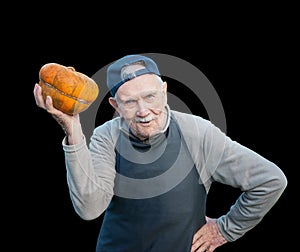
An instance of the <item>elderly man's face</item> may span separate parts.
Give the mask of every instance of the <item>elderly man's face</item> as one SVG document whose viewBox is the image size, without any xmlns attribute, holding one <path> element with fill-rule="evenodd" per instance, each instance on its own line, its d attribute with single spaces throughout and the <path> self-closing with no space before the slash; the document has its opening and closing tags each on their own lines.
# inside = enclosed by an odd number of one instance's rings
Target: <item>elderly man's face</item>
<svg viewBox="0 0 300 252">
<path fill-rule="evenodd" d="M 123 84 L 118 90 L 116 94 L 116 99 L 110 98 L 109 102 L 114 107 L 121 117 L 123 117 L 132 131 L 134 135 L 142 140 L 146 139 L 160 132 L 164 127 L 166 120 L 166 116 L 167 92 L 166 94 L 167 84 L 161 80 L 158 76 L 150 74 L 146 74 L 137 77 Z"/>
</svg>

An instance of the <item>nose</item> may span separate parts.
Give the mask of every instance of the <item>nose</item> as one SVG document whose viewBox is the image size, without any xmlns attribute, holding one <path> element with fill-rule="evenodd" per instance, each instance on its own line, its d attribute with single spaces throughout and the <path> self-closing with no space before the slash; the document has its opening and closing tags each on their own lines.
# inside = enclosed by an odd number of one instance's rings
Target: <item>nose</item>
<svg viewBox="0 0 300 252">
<path fill-rule="evenodd" d="M 137 112 L 137 116 L 143 117 L 148 115 L 150 111 L 149 110 L 148 106 L 147 105 L 143 99 L 141 99 L 138 101 Z"/>
</svg>

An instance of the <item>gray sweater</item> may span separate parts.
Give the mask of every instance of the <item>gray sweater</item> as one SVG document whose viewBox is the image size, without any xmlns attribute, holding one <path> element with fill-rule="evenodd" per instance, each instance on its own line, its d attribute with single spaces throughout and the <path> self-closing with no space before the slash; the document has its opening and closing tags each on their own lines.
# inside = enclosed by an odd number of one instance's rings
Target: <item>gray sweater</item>
<svg viewBox="0 0 300 252">
<path fill-rule="evenodd" d="M 216 181 L 240 189 L 242 193 L 226 214 L 217 219 L 218 226 L 225 239 L 230 242 L 239 238 L 258 224 L 280 197 L 287 185 L 287 179 L 279 167 L 255 152 L 231 139 L 209 121 L 198 116 L 179 112 L 171 110 L 170 112 L 176 119 L 200 176 L 199 183 L 203 183 L 208 194 L 212 182 Z M 67 145 L 65 138 L 62 143 L 65 154 L 65 158 L 67 173 L 67 181 L 73 206 L 77 214 L 85 220 L 91 220 L 100 216 L 107 208 L 115 192 L 115 179 L 117 174 L 115 168 L 115 145 L 120 132 L 128 130 L 123 125 L 121 118 L 117 117 L 95 128 L 88 147 L 84 136 L 81 143 L 74 145 Z"/>
</svg>

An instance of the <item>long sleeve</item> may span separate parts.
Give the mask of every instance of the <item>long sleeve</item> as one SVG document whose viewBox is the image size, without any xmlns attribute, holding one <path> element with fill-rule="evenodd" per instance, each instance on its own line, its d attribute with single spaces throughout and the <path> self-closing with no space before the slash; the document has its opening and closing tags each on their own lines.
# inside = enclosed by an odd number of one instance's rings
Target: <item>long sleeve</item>
<svg viewBox="0 0 300 252">
<path fill-rule="evenodd" d="M 200 175 L 200 183 L 204 183 L 208 196 L 211 185 L 215 181 L 240 189 L 241 193 L 236 201 L 226 213 L 217 220 L 218 227 L 227 241 L 233 241 L 239 238 L 259 223 L 280 197 L 287 185 L 287 178 L 278 166 L 252 150 L 242 145 L 228 137 L 217 127 L 209 121 L 197 116 L 189 115 L 173 111 L 182 131 L 186 142 Z"/>
<path fill-rule="evenodd" d="M 114 143 L 111 134 L 110 126 L 106 124 L 101 127 L 96 128 L 93 133 L 89 147 L 87 146 L 85 137 L 80 144 L 74 145 L 66 145 L 65 138 L 62 143 L 65 154 L 65 158 L 67 173 L 67 181 L 73 206 L 77 214 L 82 218 L 86 220 L 94 219 L 101 215 L 105 210 L 110 202 L 113 195 L 113 191 L 115 175 L 115 164 Z"/>
<path fill-rule="evenodd" d="M 226 184 L 241 189 L 241 194 L 229 211 L 218 219 L 217 223 L 221 232 L 227 241 L 233 241 L 239 238 L 259 223 L 280 197 L 287 185 L 287 180 L 283 172 L 277 165 L 246 147 L 232 140 L 212 124 L 205 133 L 204 144 L 205 168 L 211 176 L 211 180 Z"/>
</svg>

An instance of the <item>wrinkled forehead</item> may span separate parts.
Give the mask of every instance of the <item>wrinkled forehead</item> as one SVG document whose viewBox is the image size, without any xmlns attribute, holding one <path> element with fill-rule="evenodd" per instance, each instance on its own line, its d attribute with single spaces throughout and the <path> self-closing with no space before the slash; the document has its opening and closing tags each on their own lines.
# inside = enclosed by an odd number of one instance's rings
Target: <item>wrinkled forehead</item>
<svg viewBox="0 0 300 252">
<path fill-rule="evenodd" d="M 144 75 L 138 76 L 124 83 L 118 90 L 116 94 L 119 96 L 121 95 L 130 96 L 140 96 L 140 94 L 143 94 L 149 92 L 157 91 L 161 91 L 163 86 L 163 82 L 161 80 L 157 75 L 153 74 L 146 74 Z"/>
</svg>

